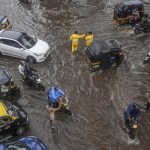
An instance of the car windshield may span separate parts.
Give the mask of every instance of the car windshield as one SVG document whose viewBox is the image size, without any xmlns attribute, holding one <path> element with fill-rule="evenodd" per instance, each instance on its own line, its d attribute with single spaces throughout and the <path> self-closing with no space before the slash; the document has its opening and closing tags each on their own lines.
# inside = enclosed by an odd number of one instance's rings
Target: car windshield
<svg viewBox="0 0 150 150">
<path fill-rule="evenodd" d="M 24 33 L 25 34 L 22 34 L 20 38 L 18 40 L 25 48 L 30 49 L 31 48 L 36 44 L 37 40 L 28 35 Z"/>
<path fill-rule="evenodd" d="M 13 105 L 6 101 L 4 103 L 7 109 L 8 113 L 12 116 L 18 117 L 17 111 L 16 110 L 13 106 Z"/>
<path fill-rule="evenodd" d="M 23 144 L 19 142 L 14 142 L 16 143 L 9 144 L 8 147 L 9 150 L 29 150 L 28 147 Z"/>
</svg>

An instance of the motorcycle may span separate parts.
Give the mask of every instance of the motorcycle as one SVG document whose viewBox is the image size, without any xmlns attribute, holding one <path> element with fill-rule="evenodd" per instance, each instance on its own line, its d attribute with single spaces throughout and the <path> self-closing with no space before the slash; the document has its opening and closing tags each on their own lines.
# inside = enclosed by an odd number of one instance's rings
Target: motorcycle
<svg viewBox="0 0 150 150">
<path fill-rule="evenodd" d="M 138 122 L 136 118 L 135 117 L 131 117 L 129 120 L 128 118 L 126 110 L 124 113 L 125 124 L 125 128 L 126 126 L 127 132 L 128 134 L 130 139 L 134 140 L 136 136 L 136 131 L 138 127 Z"/>
<path fill-rule="evenodd" d="M 41 82 L 40 76 L 38 74 L 34 74 L 30 77 L 26 77 L 26 79 L 24 79 L 24 80 L 29 87 L 32 87 L 39 90 L 44 91 L 45 91 L 45 87 L 44 86 Z"/>
<path fill-rule="evenodd" d="M 136 131 L 138 127 L 138 123 L 136 119 L 135 118 L 131 118 L 129 121 L 128 132 L 130 139 L 134 140 L 136 136 Z"/>
<path fill-rule="evenodd" d="M 134 28 L 135 35 L 136 34 L 138 34 L 144 32 L 150 32 L 150 25 L 144 26 L 139 25 L 141 24 L 136 24 Z"/>
<path fill-rule="evenodd" d="M 48 95 L 49 102 L 51 105 L 52 103 L 54 107 L 54 104 L 57 109 L 58 105 L 58 101 L 61 96 L 62 104 L 60 110 L 61 111 L 62 111 L 67 114 L 70 115 L 72 115 L 72 113 L 69 108 L 69 102 L 68 98 L 67 98 L 62 90 L 55 87 L 53 87 L 49 90 Z"/>
<path fill-rule="evenodd" d="M 143 64 L 145 64 L 150 63 L 150 51 L 147 56 L 145 58 L 143 62 Z"/>
</svg>

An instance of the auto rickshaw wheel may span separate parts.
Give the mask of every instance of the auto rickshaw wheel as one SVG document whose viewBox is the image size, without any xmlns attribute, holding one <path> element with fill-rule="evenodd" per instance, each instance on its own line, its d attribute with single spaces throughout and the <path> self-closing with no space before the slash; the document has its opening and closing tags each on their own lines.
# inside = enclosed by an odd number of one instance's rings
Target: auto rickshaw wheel
<svg viewBox="0 0 150 150">
<path fill-rule="evenodd" d="M 36 59 L 33 57 L 32 56 L 28 56 L 27 59 L 30 63 L 36 63 Z"/>
</svg>

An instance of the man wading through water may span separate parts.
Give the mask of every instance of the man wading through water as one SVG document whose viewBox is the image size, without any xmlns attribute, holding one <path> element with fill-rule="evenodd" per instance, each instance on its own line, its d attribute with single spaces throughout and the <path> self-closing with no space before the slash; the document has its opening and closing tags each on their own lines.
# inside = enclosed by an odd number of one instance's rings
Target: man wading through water
<svg viewBox="0 0 150 150">
<path fill-rule="evenodd" d="M 58 104 L 57 108 L 56 106 L 51 104 L 50 102 L 46 107 L 47 108 L 50 120 L 50 125 L 53 129 L 54 127 L 54 120 L 55 118 L 54 113 L 60 109 L 62 105 L 62 97 L 59 97 L 59 99 L 57 103 Z"/>
<path fill-rule="evenodd" d="M 73 53 L 77 52 L 79 43 L 79 39 L 82 38 L 86 37 L 85 36 L 85 34 L 79 35 L 77 30 L 76 32 L 75 30 L 74 34 L 71 35 L 70 38 L 72 50 L 72 54 Z"/>
</svg>

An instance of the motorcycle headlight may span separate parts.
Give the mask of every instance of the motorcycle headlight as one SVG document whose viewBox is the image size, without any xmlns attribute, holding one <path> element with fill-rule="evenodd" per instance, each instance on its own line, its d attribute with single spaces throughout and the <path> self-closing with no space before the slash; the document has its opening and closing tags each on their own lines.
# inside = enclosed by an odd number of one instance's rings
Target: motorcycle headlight
<svg viewBox="0 0 150 150">
<path fill-rule="evenodd" d="M 137 128 L 138 126 L 137 125 L 133 125 L 133 128 Z"/>
<path fill-rule="evenodd" d="M 40 77 L 39 79 L 38 77 L 37 82 L 41 82 Z"/>
</svg>

